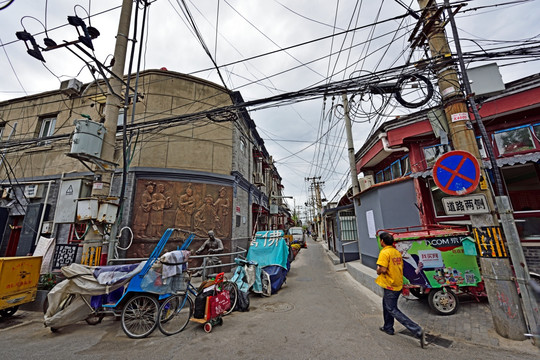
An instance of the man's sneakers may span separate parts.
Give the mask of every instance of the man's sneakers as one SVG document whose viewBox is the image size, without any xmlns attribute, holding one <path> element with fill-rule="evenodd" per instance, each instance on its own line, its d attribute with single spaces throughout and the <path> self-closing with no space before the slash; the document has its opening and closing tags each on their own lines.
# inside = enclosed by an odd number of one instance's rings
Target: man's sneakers
<svg viewBox="0 0 540 360">
<path fill-rule="evenodd" d="M 419 336 L 420 344 L 421 348 L 425 348 L 427 344 L 426 341 L 425 333 L 423 329 L 422 329 L 420 334 Z"/>
<path fill-rule="evenodd" d="M 394 331 L 393 330 L 387 331 L 384 327 L 380 327 L 379 330 L 386 333 L 386 334 L 390 335 L 394 335 Z"/>
</svg>

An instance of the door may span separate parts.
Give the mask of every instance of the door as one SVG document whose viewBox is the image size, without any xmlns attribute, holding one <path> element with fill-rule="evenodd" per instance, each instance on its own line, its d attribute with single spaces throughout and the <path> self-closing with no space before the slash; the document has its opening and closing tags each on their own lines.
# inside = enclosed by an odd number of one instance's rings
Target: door
<svg viewBox="0 0 540 360">
<path fill-rule="evenodd" d="M 9 234 L 10 234 L 5 256 L 10 257 L 16 256 L 17 249 L 19 241 L 21 231 L 22 227 L 20 224 L 22 224 L 23 216 L 12 216 L 12 222 L 9 226 L 10 230 Z"/>
</svg>

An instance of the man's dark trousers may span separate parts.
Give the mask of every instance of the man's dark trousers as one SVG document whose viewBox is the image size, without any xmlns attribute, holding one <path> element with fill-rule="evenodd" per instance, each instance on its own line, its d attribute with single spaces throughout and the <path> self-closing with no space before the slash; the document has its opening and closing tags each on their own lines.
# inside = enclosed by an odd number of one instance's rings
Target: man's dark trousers
<svg viewBox="0 0 540 360">
<path fill-rule="evenodd" d="M 401 291 L 395 291 L 384 289 L 383 302 L 383 311 L 384 323 L 383 330 L 389 333 L 393 333 L 394 331 L 393 324 L 394 326 L 394 319 L 398 321 L 410 331 L 411 331 L 413 335 L 419 338 L 422 332 L 422 328 L 417 324 L 410 319 L 398 309 L 397 304 Z"/>
</svg>

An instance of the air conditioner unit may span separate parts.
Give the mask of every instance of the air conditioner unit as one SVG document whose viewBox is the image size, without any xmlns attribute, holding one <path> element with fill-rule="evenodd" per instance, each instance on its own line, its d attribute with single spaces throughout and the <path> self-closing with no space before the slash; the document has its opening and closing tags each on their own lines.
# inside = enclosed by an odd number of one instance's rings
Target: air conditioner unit
<svg viewBox="0 0 540 360">
<path fill-rule="evenodd" d="M 24 189 L 24 194 L 26 198 L 39 198 L 42 196 L 43 188 L 38 184 L 32 184 L 30 185 L 26 185 Z"/>
<path fill-rule="evenodd" d="M 358 179 L 359 180 L 360 190 L 363 191 L 367 190 L 369 188 L 374 184 L 374 178 L 372 175 L 368 175 Z"/>
<path fill-rule="evenodd" d="M 74 78 L 72 79 L 66 80 L 61 82 L 60 89 L 62 92 L 70 96 L 78 95 L 81 91 L 83 83 Z"/>
</svg>

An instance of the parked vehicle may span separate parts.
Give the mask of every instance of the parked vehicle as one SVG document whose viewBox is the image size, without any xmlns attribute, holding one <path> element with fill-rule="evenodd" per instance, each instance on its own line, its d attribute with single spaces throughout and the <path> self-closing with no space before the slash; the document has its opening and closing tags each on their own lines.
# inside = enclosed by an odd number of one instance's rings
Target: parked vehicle
<svg viewBox="0 0 540 360">
<path fill-rule="evenodd" d="M 291 227 L 288 231 L 288 235 L 292 235 L 293 239 L 294 240 L 290 243 L 293 244 L 300 244 L 302 248 L 306 248 L 307 247 L 306 240 L 306 236 L 302 227 Z"/>
<path fill-rule="evenodd" d="M 487 296 L 477 262 L 474 240 L 469 236 L 470 232 L 464 228 L 452 226 L 428 225 L 381 230 L 377 232 L 377 240 L 381 232 L 387 232 L 393 234 L 396 249 L 402 254 L 404 280 L 403 295 L 410 293 L 419 298 L 427 297 L 429 305 L 433 311 L 441 315 L 450 315 L 455 313 L 459 306 L 458 294 L 466 293 L 477 299 Z"/>
<path fill-rule="evenodd" d="M 20 305 L 34 301 L 36 296 L 42 260 L 42 256 L 24 256 L 20 257 L 6 257 L 0 258 L 0 317 L 7 317 L 12 316 L 17 310 Z"/>
</svg>

